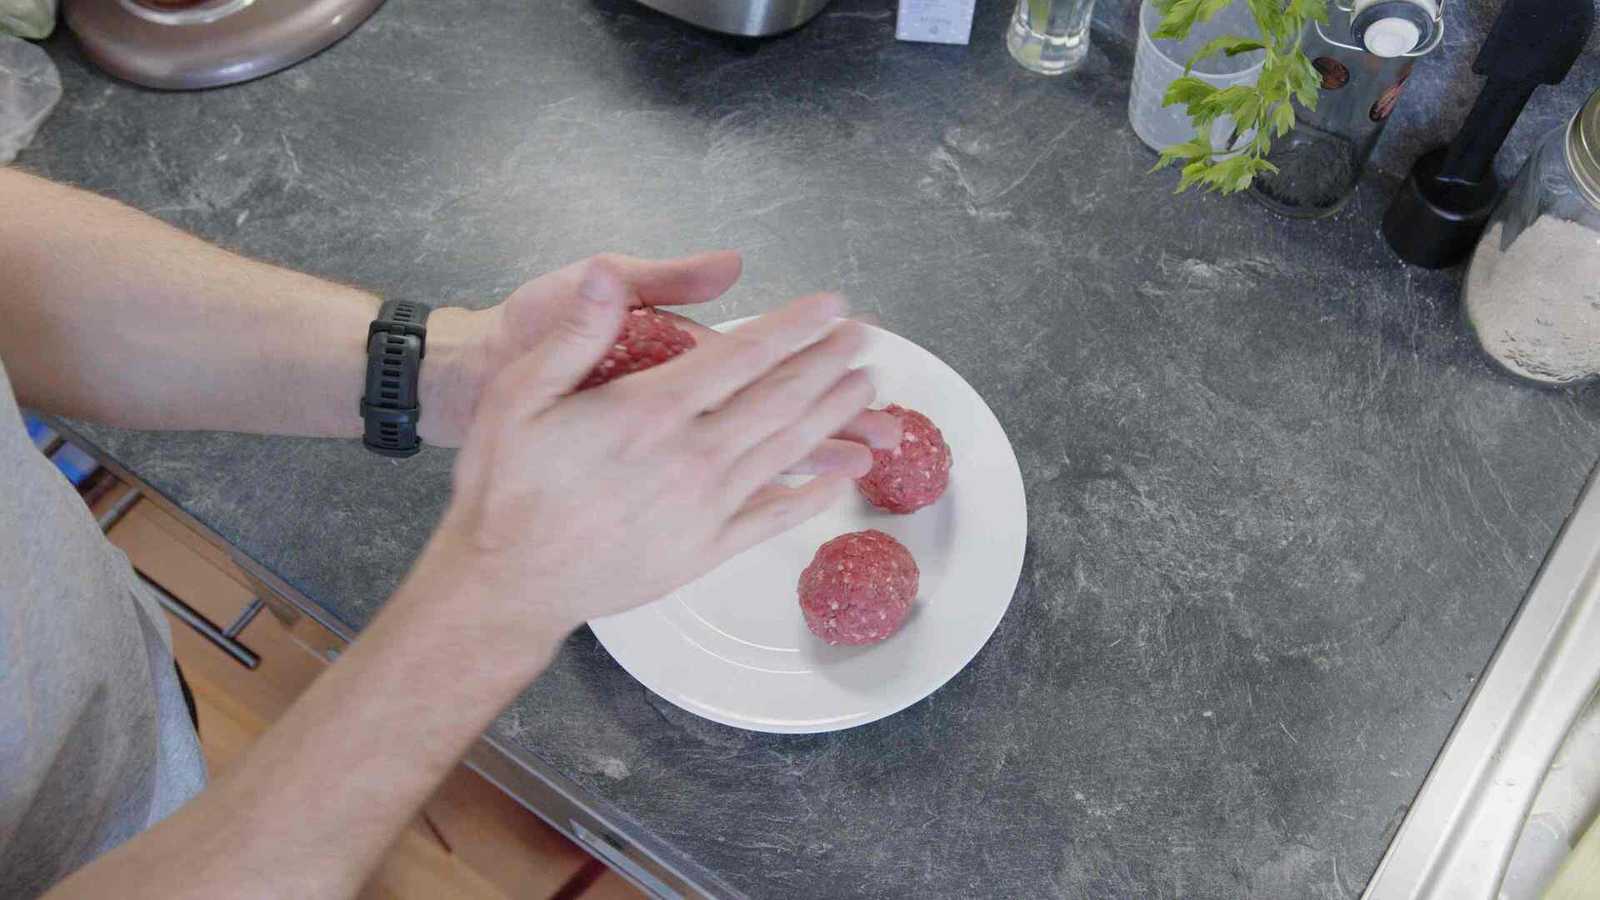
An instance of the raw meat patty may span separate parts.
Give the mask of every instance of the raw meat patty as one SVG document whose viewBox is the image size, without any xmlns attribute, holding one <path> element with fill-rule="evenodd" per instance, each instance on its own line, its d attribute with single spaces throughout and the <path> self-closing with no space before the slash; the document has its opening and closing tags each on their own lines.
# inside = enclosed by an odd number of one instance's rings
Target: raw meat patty
<svg viewBox="0 0 1600 900">
<path fill-rule="evenodd" d="M 844 534 L 824 543 L 799 578 L 798 592 L 800 605 L 809 629 L 829 644 L 863 645 L 880 642 L 895 633 L 903 624 L 918 594 L 919 570 L 909 551 L 894 538 L 876 529 Z"/>
<path fill-rule="evenodd" d="M 947 489 L 952 457 L 939 429 L 924 414 L 891 403 L 884 411 L 898 417 L 902 427 L 901 443 L 890 450 L 872 450 L 873 465 L 869 473 L 857 480 L 858 489 L 874 506 L 893 513 L 907 514 L 935 502 Z"/>
<path fill-rule="evenodd" d="M 616 341 L 604 357 L 575 389 L 580 391 L 599 386 L 617 378 L 658 365 L 694 347 L 697 343 L 691 334 L 674 324 L 670 318 L 652 309 L 642 308 L 629 311 Z"/>
</svg>

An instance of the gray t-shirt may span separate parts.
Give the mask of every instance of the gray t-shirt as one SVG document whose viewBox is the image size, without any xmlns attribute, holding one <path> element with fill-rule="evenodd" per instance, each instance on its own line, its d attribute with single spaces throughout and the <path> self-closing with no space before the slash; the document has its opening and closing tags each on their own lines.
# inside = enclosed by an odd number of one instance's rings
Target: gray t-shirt
<svg viewBox="0 0 1600 900">
<path fill-rule="evenodd" d="M 177 682 L 166 623 L 154 598 L 137 580 L 125 555 L 107 541 L 70 484 L 34 446 L 25 431 L 4 368 L 0 363 L 0 897 L 34 897 L 82 865 L 170 814 L 204 788 L 204 761 Z"/>
</svg>

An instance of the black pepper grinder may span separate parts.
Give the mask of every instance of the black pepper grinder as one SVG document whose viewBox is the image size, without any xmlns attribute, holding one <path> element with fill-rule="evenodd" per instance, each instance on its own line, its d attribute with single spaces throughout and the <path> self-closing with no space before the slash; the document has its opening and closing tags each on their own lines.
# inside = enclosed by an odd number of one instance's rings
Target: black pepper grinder
<svg viewBox="0 0 1600 900">
<path fill-rule="evenodd" d="M 1419 158 L 1383 218 L 1382 231 L 1391 248 L 1405 261 L 1428 268 L 1444 268 L 1463 261 L 1472 251 L 1494 205 L 1500 188 L 1493 170 L 1494 157 L 1533 91 L 1540 85 L 1560 83 L 1583 50 L 1594 23 L 1594 0 L 1506 0 L 1472 65 L 1473 71 L 1487 79 L 1461 128 L 1448 146 L 1435 148 Z"/>
</svg>

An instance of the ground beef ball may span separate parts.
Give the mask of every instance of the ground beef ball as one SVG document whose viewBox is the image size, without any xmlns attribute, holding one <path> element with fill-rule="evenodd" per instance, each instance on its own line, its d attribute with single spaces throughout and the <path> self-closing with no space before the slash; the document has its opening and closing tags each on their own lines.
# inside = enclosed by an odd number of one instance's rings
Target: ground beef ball
<svg viewBox="0 0 1600 900">
<path fill-rule="evenodd" d="M 904 514 L 913 512 L 936 501 L 947 489 L 952 459 L 951 452 L 938 428 L 924 414 L 891 403 L 884 411 L 898 417 L 902 427 L 901 443 L 890 450 L 872 450 L 873 465 L 868 474 L 857 480 L 858 490 L 875 506 L 890 512 Z"/>
<path fill-rule="evenodd" d="M 648 308 L 629 310 L 616 341 L 605 356 L 577 387 L 579 391 L 599 386 L 617 378 L 658 365 L 694 347 L 697 343 L 690 333 L 674 324 L 670 317 Z"/>
<path fill-rule="evenodd" d="M 845 534 L 824 543 L 799 578 L 798 592 L 800 605 L 809 629 L 829 644 L 863 645 L 880 642 L 895 633 L 903 624 L 918 594 L 919 570 L 909 551 L 894 538 L 876 529 Z"/>
</svg>

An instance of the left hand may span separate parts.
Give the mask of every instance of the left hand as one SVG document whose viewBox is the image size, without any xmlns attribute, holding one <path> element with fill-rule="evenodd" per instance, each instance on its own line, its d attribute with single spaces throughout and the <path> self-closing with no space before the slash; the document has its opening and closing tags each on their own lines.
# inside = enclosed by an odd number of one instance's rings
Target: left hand
<svg viewBox="0 0 1600 900">
<path fill-rule="evenodd" d="M 661 261 L 607 254 L 582 260 L 524 283 L 497 306 L 479 311 L 457 308 L 439 308 L 428 320 L 428 357 L 422 368 L 420 436 L 429 445 L 459 447 L 471 422 L 482 391 L 502 370 L 537 346 L 579 298 L 579 285 L 592 260 L 619 274 L 628 291 L 629 307 L 699 304 L 722 296 L 739 278 L 743 262 L 736 251 L 720 251 Z M 822 473 L 850 467 L 869 447 L 888 448 L 899 442 L 899 424 L 892 416 L 869 410 L 848 424 L 834 440 L 826 441 L 793 470 L 798 473 Z M 693 332 L 699 342 L 719 339 L 719 333 L 679 317 L 679 325 Z"/>
</svg>

